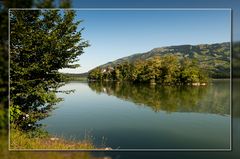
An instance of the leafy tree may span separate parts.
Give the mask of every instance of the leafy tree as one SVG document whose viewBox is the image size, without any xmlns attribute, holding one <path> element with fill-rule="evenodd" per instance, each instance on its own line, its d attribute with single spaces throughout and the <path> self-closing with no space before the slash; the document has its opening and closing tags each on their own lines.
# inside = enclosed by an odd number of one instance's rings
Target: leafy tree
<svg viewBox="0 0 240 159">
<path fill-rule="evenodd" d="M 144 81 L 149 81 L 151 83 L 155 83 L 156 80 L 159 79 L 160 75 L 161 77 L 161 64 L 162 62 L 160 57 L 158 56 L 156 57 L 155 57 L 149 60 L 147 60 L 144 68 L 145 73 L 144 74 Z"/>
<path fill-rule="evenodd" d="M 122 65 L 121 70 L 123 79 L 126 80 L 128 80 L 130 76 L 130 66 L 129 62 L 124 62 Z"/>
<path fill-rule="evenodd" d="M 118 81 L 122 80 L 122 76 L 120 71 L 118 67 L 115 67 L 113 73 L 112 77 L 113 75 L 112 79 L 113 77 L 113 79 Z"/>
<path fill-rule="evenodd" d="M 71 0 L 60 0 L 59 2 L 59 6 L 54 5 L 54 0 L 36 0 L 38 1 L 30 0 L 2 0 L 4 1 L 0 1 L 0 17 L 1 21 L 0 26 L 0 33 L 1 31 L 0 38 L 0 89 L 0 129 L 6 127 L 7 127 L 7 123 L 8 115 L 7 117 L 8 102 L 7 98 L 8 94 L 8 42 L 8 8 L 30 8 L 34 6 L 40 8 L 51 8 L 58 7 L 62 8 L 71 7 Z"/>
<path fill-rule="evenodd" d="M 140 60 L 138 60 L 132 64 L 131 74 L 130 79 L 132 81 L 142 81 L 141 76 L 142 71 L 143 73 L 144 66 L 144 62 Z"/>
<path fill-rule="evenodd" d="M 33 128 L 35 122 L 48 116 L 53 107 L 60 99 L 56 97 L 55 93 L 57 88 L 61 86 L 64 82 L 63 76 L 58 71 L 59 69 L 66 68 L 74 68 L 78 66 L 71 64 L 76 61 L 76 57 L 82 54 L 85 47 L 89 46 L 88 42 L 83 40 L 81 35 L 82 29 L 77 32 L 77 27 L 82 21 L 74 22 L 75 12 L 68 10 L 64 11 L 56 10 L 11 10 L 10 13 L 10 60 L 11 64 L 10 71 L 10 84 L 11 102 L 10 109 L 14 110 L 18 108 L 21 114 L 17 117 L 12 114 L 13 118 L 12 122 L 21 126 L 21 128 L 26 129 Z M 22 118 L 27 115 L 31 116 L 24 123 Z"/>
<path fill-rule="evenodd" d="M 190 83 L 191 81 L 191 72 L 189 71 L 189 67 L 190 68 L 192 67 L 192 63 L 190 59 L 188 58 L 184 58 L 181 62 L 182 64 L 180 78 L 180 82 L 183 83 Z"/>
<path fill-rule="evenodd" d="M 102 80 L 102 78 L 101 69 L 98 67 L 96 68 L 91 71 L 90 72 L 88 76 L 88 79 L 93 80 Z"/>
<path fill-rule="evenodd" d="M 32 0 L 10 0 L 12 1 L 6 0 L 4 0 L 0 2 L 0 17 L 1 21 L 0 26 L 0 33 L 1 31 L 0 38 L 0 86 L 0 129 L 6 127 L 7 127 L 7 123 L 8 115 L 7 117 L 8 101 L 8 97 L 7 99 L 8 93 L 8 8 L 17 8 L 15 7 L 24 8 L 31 7 L 33 3 Z"/>
<path fill-rule="evenodd" d="M 180 78 L 181 83 L 187 83 L 204 82 L 208 82 L 208 75 L 206 71 L 203 71 L 203 68 L 199 67 L 201 66 L 199 62 L 196 60 L 191 60 L 187 58 L 185 58 L 180 62 L 182 62 L 181 69 L 181 73 L 179 78 Z"/>
<path fill-rule="evenodd" d="M 170 56 L 166 56 L 162 59 L 163 61 L 161 69 L 162 73 L 161 77 L 160 75 L 160 81 L 161 79 L 160 83 L 164 83 L 169 84 L 176 83 L 178 82 L 178 78 L 176 77 L 178 77 L 180 65 L 179 60 L 177 57 L 178 56 L 171 55 Z"/>
</svg>

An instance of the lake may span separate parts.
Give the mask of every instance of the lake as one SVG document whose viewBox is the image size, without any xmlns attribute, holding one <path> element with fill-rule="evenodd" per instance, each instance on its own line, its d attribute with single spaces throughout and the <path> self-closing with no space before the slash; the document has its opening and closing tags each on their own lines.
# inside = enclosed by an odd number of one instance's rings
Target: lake
<svg viewBox="0 0 240 159">
<path fill-rule="evenodd" d="M 75 92 L 68 94 L 58 93 L 59 97 L 64 98 L 64 101 L 57 104 L 51 116 L 41 121 L 42 124 L 46 125 L 46 129 L 50 134 L 60 136 L 69 139 L 81 140 L 87 137 L 92 139 L 93 143 L 98 147 L 105 146 L 115 149 L 230 149 L 231 132 L 230 93 L 230 80 L 214 80 L 210 85 L 193 87 L 191 86 L 163 86 L 144 84 L 137 84 L 105 82 L 92 82 L 88 83 L 80 82 L 69 82 L 58 90 L 75 90 Z"/>
</svg>

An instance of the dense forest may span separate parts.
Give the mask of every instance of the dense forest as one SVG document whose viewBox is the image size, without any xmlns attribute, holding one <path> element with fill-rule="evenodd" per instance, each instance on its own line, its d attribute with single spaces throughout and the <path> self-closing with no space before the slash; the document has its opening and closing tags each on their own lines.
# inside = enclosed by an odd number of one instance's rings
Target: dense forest
<svg viewBox="0 0 240 159">
<path fill-rule="evenodd" d="M 158 56 L 167 56 L 174 55 L 180 58 L 180 59 L 187 58 L 198 61 L 200 65 L 204 67 L 204 69 L 208 71 L 210 77 L 215 78 L 229 78 L 230 76 L 230 44 L 229 42 L 225 42 L 223 43 L 208 44 L 192 45 L 187 45 L 171 46 L 156 48 L 144 53 L 140 53 L 134 54 L 130 56 L 124 57 L 111 62 L 109 62 L 100 66 L 98 66 L 102 69 L 110 67 L 113 67 L 119 64 L 122 64 L 127 62 L 129 63 L 133 63 L 137 61 L 144 61 L 152 58 Z"/>
<path fill-rule="evenodd" d="M 208 72 L 203 69 L 204 68 L 197 60 L 193 60 L 187 57 L 182 59 L 175 55 L 167 55 L 162 57 L 158 56 L 152 57 L 146 60 L 137 60 L 132 63 L 126 62 L 121 63 L 114 66 L 113 67 L 109 66 L 105 68 L 98 67 L 90 71 L 87 78 L 91 81 L 95 80 L 100 81 L 122 81 L 141 82 L 145 82 L 153 84 L 158 83 L 166 85 L 172 85 L 195 84 L 193 83 L 201 84 L 199 83 L 206 84 L 209 80 L 208 76 Z"/>
</svg>

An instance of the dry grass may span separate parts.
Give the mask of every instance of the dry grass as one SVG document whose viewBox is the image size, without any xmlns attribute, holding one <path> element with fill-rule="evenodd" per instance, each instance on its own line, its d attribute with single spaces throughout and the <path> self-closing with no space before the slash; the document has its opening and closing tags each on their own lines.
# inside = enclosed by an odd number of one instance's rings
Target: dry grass
<svg viewBox="0 0 240 159">
<path fill-rule="evenodd" d="M 43 149 L 62 150 L 66 150 L 73 149 L 71 150 L 86 149 L 95 149 L 95 148 L 90 139 L 86 139 L 82 141 L 71 141 L 60 138 L 47 137 L 39 138 L 32 138 L 28 137 L 28 135 L 18 130 L 12 129 L 10 135 L 10 148 L 11 150 L 28 149 Z"/>
<path fill-rule="evenodd" d="M 65 158 L 70 159 L 110 159 L 112 158 L 108 156 L 100 155 L 98 158 L 96 152 L 94 156 L 89 152 L 66 152 L 68 151 L 60 152 L 38 152 L 34 151 L 26 152 L 10 151 L 8 150 L 8 146 L 7 131 L 1 131 L 0 129 L 0 158 L 3 159 L 67 159 Z"/>
</svg>

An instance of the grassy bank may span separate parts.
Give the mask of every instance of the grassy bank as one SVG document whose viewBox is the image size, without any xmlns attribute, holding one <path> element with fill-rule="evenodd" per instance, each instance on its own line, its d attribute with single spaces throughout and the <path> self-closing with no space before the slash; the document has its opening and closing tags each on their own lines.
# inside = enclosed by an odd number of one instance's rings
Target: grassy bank
<svg viewBox="0 0 240 159">
<path fill-rule="evenodd" d="M 10 149 L 14 150 L 21 149 L 58 149 L 62 150 L 77 149 L 96 149 L 90 139 L 85 139 L 81 141 L 74 141 L 66 140 L 62 138 L 58 138 L 49 136 L 41 137 L 29 137 L 29 135 L 21 131 L 15 129 L 11 129 L 10 136 Z"/>
<path fill-rule="evenodd" d="M 106 156 L 93 156 L 92 153 L 88 152 L 71 152 L 67 151 L 57 152 L 53 152 L 47 151 L 49 152 L 45 152 L 39 151 L 41 152 L 35 151 L 30 151 L 26 152 L 22 151 L 21 152 L 17 151 L 9 151 L 8 148 L 8 134 L 6 130 L 4 131 L 5 130 L 1 131 L 0 129 L 0 158 L 3 159 L 43 159 L 67 159 L 65 158 L 72 159 L 103 159 L 108 158 L 106 159 L 111 159 L 110 157 Z"/>
</svg>

